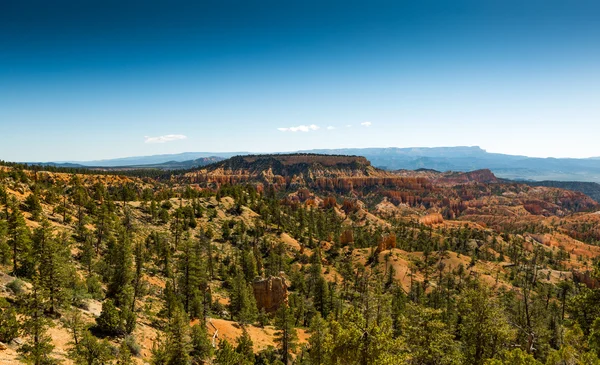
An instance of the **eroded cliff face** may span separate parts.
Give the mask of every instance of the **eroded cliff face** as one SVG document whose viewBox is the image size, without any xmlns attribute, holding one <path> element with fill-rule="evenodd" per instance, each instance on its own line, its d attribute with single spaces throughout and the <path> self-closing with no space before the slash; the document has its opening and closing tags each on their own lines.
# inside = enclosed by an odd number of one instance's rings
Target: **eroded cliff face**
<svg viewBox="0 0 600 365">
<path fill-rule="evenodd" d="M 424 184 L 428 180 L 419 178 L 398 176 L 394 173 L 374 168 L 366 158 L 358 156 L 304 155 L 265 155 L 263 156 L 239 156 L 199 170 L 185 174 L 184 178 L 190 182 L 216 187 L 225 184 L 232 184 L 250 182 L 264 186 L 269 186 L 279 190 L 306 188 L 334 191 L 349 192 L 358 189 L 383 186 L 394 188 L 411 184 Z"/>
<path fill-rule="evenodd" d="M 562 216 L 574 212 L 592 209 L 597 204 L 584 194 L 561 189 L 529 186 L 500 180 L 488 169 L 466 172 L 440 172 L 429 170 L 407 171 L 387 171 L 374 168 L 365 157 L 304 154 L 282 155 L 238 156 L 177 177 L 184 182 L 215 189 L 225 184 L 251 183 L 257 186 L 258 192 L 270 189 L 291 194 L 303 190 L 311 191 L 323 198 L 328 195 L 337 193 L 378 202 L 384 197 L 393 204 L 434 210 L 442 215 L 441 219 L 455 219 L 464 215 L 499 214 L 485 210 L 493 209 L 512 210 L 511 214 L 557 215 Z M 515 212 L 514 206 L 522 208 Z M 298 200 L 303 201 L 302 196 L 298 195 Z"/>
<path fill-rule="evenodd" d="M 288 294 L 288 286 L 284 277 L 280 277 L 271 276 L 267 278 L 255 280 L 252 284 L 258 310 L 264 309 L 268 313 L 275 312 L 282 304 L 287 302 Z"/>
</svg>

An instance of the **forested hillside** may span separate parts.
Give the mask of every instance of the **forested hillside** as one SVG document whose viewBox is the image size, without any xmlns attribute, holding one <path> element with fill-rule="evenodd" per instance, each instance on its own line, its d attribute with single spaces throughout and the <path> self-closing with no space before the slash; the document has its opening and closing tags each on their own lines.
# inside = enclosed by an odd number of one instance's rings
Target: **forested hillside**
<svg viewBox="0 0 600 365">
<path fill-rule="evenodd" d="M 0 167 L 0 364 L 69 364 L 419 364 L 430 365 L 453 364 L 600 364 L 600 262 L 600 217 L 598 204 L 581 193 L 550 187 L 536 187 L 499 181 L 491 172 L 443 173 L 432 171 L 383 171 L 373 168 L 363 157 L 298 155 L 236 158 L 201 169 L 167 177 L 102 175 L 24 170 L 20 165 Z"/>
</svg>

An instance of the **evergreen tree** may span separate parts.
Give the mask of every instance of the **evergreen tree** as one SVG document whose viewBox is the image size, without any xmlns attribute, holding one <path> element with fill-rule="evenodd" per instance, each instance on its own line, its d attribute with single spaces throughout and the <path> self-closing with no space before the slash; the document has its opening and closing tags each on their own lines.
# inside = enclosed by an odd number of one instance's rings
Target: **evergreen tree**
<svg viewBox="0 0 600 365">
<path fill-rule="evenodd" d="M 328 285 L 322 274 L 321 257 L 321 253 L 319 249 L 316 249 L 311 258 L 311 262 L 308 282 L 310 295 L 313 300 L 315 308 L 320 312 L 323 317 L 327 317 L 329 310 L 328 300 L 329 296 L 329 292 Z"/>
<path fill-rule="evenodd" d="M 254 297 L 253 291 L 250 285 L 246 283 L 245 279 L 242 273 L 239 270 L 233 281 L 233 286 L 230 297 L 230 309 L 232 314 L 237 317 L 240 322 L 244 324 L 252 323 L 256 318 L 257 312 L 256 301 Z"/>
<path fill-rule="evenodd" d="M 131 352 L 127 345 L 125 343 L 121 343 L 121 346 L 120 346 L 117 360 L 116 365 L 134 365 L 135 363 L 133 360 Z"/>
<path fill-rule="evenodd" d="M 71 334 L 73 338 L 73 343 L 77 346 L 82 337 L 85 327 L 81 313 L 78 309 L 74 308 L 66 313 L 63 319 L 63 324 L 68 330 Z"/>
<path fill-rule="evenodd" d="M 44 365 L 58 363 L 55 359 L 51 358 L 50 355 L 54 348 L 52 340 L 46 333 L 48 328 L 52 322 L 44 316 L 44 311 L 47 306 L 43 298 L 39 281 L 36 277 L 34 277 L 31 292 L 26 298 L 23 315 L 26 316 L 22 327 L 24 332 L 28 335 L 28 342 L 21 346 L 18 350 L 26 360 L 35 365 Z"/>
<path fill-rule="evenodd" d="M 426 308 L 413 304 L 407 306 L 406 316 L 403 321 L 402 332 L 409 358 L 408 364 L 439 365 L 462 364 L 462 358 L 458 346 L 454 341 L 454 336 L 444 322 L 441 321 L 441 310 Z"/>
<path fill-rule="evenodd" d="M 40 283 L 49 297 L 49 306 L 48 313 L 52 315 L 56 314 L 58 309 L 66 300 L 66 289 L 69 279 L 69 275 L 72 271 L 70 267 L 70 248 L 66 233 L 62 232 L 57 237 L 50 237 L 44 240 L 39 247 L 39 253 L 38 255 Z"/>
<path fill-rule="evenodd" d="M 283 363 L 286 364 L 290 363 L 291 359 L 291 354 L 296 348 L 298 339 L 296 330 L 294 327 L 294 318 L 290 309 L 285 302 L 278 310 L 275 317 L 275 326 L 278 331 L 276 334 L 276 342 L 278 343 L 282 358 Z"/>
<path fill-rule="evenodd" d="M 23 215 L 19 209 L 16 201 L 11 201 L 11 209 L 8 220 L 8 232 L 9 238 L 8 243 L 12 250 L 13 275 L 27 274 L 29 270 L 25 267 L 24 262 L 30 250 L 30 232 L 26 225 Z"/>
<path fill-rule="evenodd" d="M 0 265 L 8 265 L 10 261 L 11 257 L 11 248 L 8 241 L 8 223 L 4 218 L 0 218 Z"/>
<path fill-rule="evenodd" d="M 311 335 L 308 340 L 309 346 L 310 346 L 308 351 L 311 365 L 320 365 L 328 363 L 328 356 L 329 350 L 327 347 L 327 343 L 331 341 L 329 337 L 327 323 L 317 312 L 317 315 L 313 317 L 310 327 L 310 331 Z"/>
<path fill-rule="evenodd" d="M 39 191 L 36 185 L 34 188 L 32 193 L 28 195 L 24 202 L 28 212 L 32 213 L 32 219 L 38 221 L 42 212 L 42 208 L 39 197 Z"/>
<path fill-rule="evenodd" d="M 185 311 L 189 313 L 192 304 L 194 300 L 195 296 L 199 295 L 198 292 L 200 286 L 201 274 L 200 257 L 197 256 L 198 250 L 194 250 L 192 246 L 192 242 L 187 234 L 182 243 L 182 251 L 180 255 L 178 255 L 178 269 L 179 273 L 178 278 L 179 286 L 178 284 L 179 290 L 183 298 L 183 303 Z"/>
<path fill-rule="evenodd" d="M 190 355 L 191 349 L 191 344 L 189 324 L 189 320 L 180 303 L 175 306 L 172 317 L 169 322 L 166 331 L 165 353 L 167 361 L 166 362 L 167 365 L 187 365 L 191 363 L 191 359 Z"/>
<path fill-rule="evenodd" d="M 151 362 L 152 365 L 166 365 L 168 361 L 168 356 L 166 347 L 163 339 L 159 335 L 153 343 Z"/>
<path fill-rule="evenodd" d="M 0 184 L 0 204 L 4 205 L 4 212 L 3 216 L 0 215 L 1 220 L 2 219 L 8 219 L 9 215 L 9 210 L 8 212 L 9 204 L 9 195 L 4 184 Z"/>
<path fill-rule="evenodd" d="M 173 236 L 176 250 L 179 249 L 180 240 L 184 231 L 186 227 L 185 227 L 182 214 L 181 209 L 177 209 L 171 221 L 170 228 L 171 232 Z"/>
<path fill-rule="evenodd" d="M 502 356 L 502 359 L 489 359 L 485 361 L 484 365 L 542 365 L 542 363 L 538 361 L 531 355 L 518 348 L 510 351 L 506 351 Z"/>
<path fill-rule="evenodd" d="M 108 261 L 110 278 L 107 287 L 107 297 L 113 299 L 118 307 L 131 305 L 133 294 L 132 282 L 134 277 L 132 259 L 132 253 L 131 240 L 128 233 L 122 230 L 119 235 L 119 239 L 110 247 L 106 257 Z"/>
<path fill-rule="evenodd" d="M 220 341 L 218 350 L 216 352 L 214 363 L 218 365 L 249 365 L 247 361 L 244 356 L 236 352 L 233 347 L 226 339 Z"/>
<path fill-rule="evenodd" d="M 146 259 L 146 254 L 144 245 L 139 241 L 135 246 L 135 260 L 135 269 L 133 283 L 133 297 L 131 301 L 131 312 L 135 312 L 135 306 L 136 302 L 142 294 L 143 286 L 142 278 Z"/>
<path fill-rule="evenodd" d="M 465 361 L 470 364 L 481 364 L 486 359 L 494 357 L 506 348 L 514 337 L 514 332 L 510 327 L 507 321 L 506 316 L 499 304 L 492 296 L 490 289 L 478 283 L 474 288 L 467 289 L 463 294 L 459 304 L 459 311 L 460 319 L 459 332 L 463 345 L 463 352 L 465 356 Z"/>
<path fill-rule="evenodd" d="M 245 278 L 247 282 L 252 282 L 256 278 L 257 274 L 256 261 L 253 254 L 251 250 L 247 249 L 242 251 L 240 256 L 241 262 L 241 267 Z"/>
<path fill-rule="evenodd" d="M 113 300 L 108 299 L 102 303 L 102 310 L 100 316 L 96 318 L 96 324 L 99 331 L 108 335 L 116 336 L 124 334 L 124 326 L 123 321 L 120 314 L 118 310 L 114 304 Z"/>
<path fill-rule="evenodd" d="M 113 359 L 109 343 L 105 340 L 99 340 L 88 331 L 84 331 L 79 342 L 69 351 L 69 357 L 78 365 L 102 365 L 109 364 L 109 361 Z"/>
<path fill-rule="evenodd" d="M 191 345 L 192 349 L 190 354 L 192 358 L 194 364 L 200 364 L 204 363 L 204 361 L 212 356 L 213 350 L 211 342 L 207 330 L 205 323 L 201 319 L 200 323 L 195 325 L 191 327 Z"/>
<path fill-rule="evenodd" d="M 590 349 L 594 351 L 599 357 L 600 355 L 600 317 L 596 317 L 591 327 L 589 336 L 588 337 L 588 342 Z"/>
<path fill-rule="evenodd" d="M 243 356 L 249 363 L 253 363 L 254 359 L 253 342 L 245 326 L 242 326 L 242 334 L 236 339 L 237 345 L 235 351 Z"/>
<path fill-rule="evenodd" d="M 104 240 L 109 234 L 112 224 L 112 217 L 109 211 L 108 204 L 106 201 L 104 204 L 102 204 L 94 221 L 96 230 L 95 232 L 96 240 L 95 246 L 96 254 L 98 254 L 103 246 Z"/>
<path fill-rule="evenodd" d="M 20 326 L 15 309 L 7 304 L 5 305 L 2 303 L 2 299 L 0 299 L 0 342 L 6 343 L 10 343 L 14 339 L 18 337 L 20 332 Z"/>
</svg>

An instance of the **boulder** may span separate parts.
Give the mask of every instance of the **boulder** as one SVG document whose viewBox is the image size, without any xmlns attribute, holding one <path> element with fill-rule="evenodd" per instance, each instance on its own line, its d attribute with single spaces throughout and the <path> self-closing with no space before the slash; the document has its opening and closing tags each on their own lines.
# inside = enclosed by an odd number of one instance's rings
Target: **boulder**
<svg viewBox="0 0 600 365">
<path fill-rule="evenodd" d="M 271 276 L 267 278 L 258 278 L 253 281 L 253 290 L 257 305 L 258 310 L 264 309 L 268 313 L 276 311 L 283 303 L 287 303 L 288 293 L 288 286 L 285 279 L 281 276 L 279 277 Z"/>
</svg>

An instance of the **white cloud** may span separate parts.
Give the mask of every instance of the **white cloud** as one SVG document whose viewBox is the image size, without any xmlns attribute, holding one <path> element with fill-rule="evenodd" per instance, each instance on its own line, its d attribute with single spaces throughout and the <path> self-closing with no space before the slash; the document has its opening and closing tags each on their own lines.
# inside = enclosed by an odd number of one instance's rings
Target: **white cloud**
<svg viewBox="0 0 600 365">
<path fill-rule="evenodd" d="M 187 136 L 183 135 L 173 134 L 168 134 L 170 135 L 166 135 L 155 137 L 153 137 L 145 136 L 145 143 L 149 144 L 170 142 L 180 140 L 187 139 Z"/>
<path fill-rule="evenodd" d="M 337 129 L 333 126 L 329 126 L 325 129 L 330 130 L 332 130 Z"/>
<path fill-rule="evenodd" d="M 368 122 L 363 122 L 362 121 L 361 126 L 367 127 L 370 127 L 372 124 L 373 123 L 366 121 Z"/>
<path fill-rule="evenodd" d="M 312 124 L 310 125 L 301 125 L 296 127 L 278 128 L 277 129 L 282 132 L 299 132 L 297 131 L 304 132 L 315 131 L 319 129 L 320 129 L 320 127 L 316 125 Z"/>
<path fill-rule="evenodd" d="M 351 128 L 353 126 L 349 124 L 344 127 L 348 128 Z"/>
</svg>

